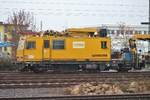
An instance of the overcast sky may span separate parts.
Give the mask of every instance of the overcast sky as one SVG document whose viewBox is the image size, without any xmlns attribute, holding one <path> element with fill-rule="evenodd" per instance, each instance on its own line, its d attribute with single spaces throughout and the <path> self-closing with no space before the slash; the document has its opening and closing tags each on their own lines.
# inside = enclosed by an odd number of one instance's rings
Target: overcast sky
<svg viewBox="0 0 150 100">
<path fill-rule="evenodd" d="M 0 0 L 0 21 L 6 22 L 8 15 L 10 15 L 13 11 L 17 11 L 21 9 L 25 9 L 25 11 L 28 11 L 33 13 L 36 19 L 36 24 L 39 29 L 40 25 L 41 20 L 43 24 L 43 30 L 50 29 L 54 29 L 58 30 L 71 27 L 82 27 L 99 26 L 102 24 L 116 24 L 122 22 L 124 22 L 129 25 L 140 25 L 140 23 L 144 21 L 148 21 L 148 1 L 150 0 Z"/>
</svg>

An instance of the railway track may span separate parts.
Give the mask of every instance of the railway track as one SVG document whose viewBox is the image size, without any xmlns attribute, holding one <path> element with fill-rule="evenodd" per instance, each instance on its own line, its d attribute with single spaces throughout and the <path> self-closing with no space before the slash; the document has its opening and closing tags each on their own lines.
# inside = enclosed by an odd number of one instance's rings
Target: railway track
<svg viewBox="0 0 150 100">
<path fill-rule="evenodd" d="M 96 95 L 80 96 L 60 96 L 44 97 L 28 97 L 12 98 L 0 98 L 2 100 L 150 100 L 150 94 L 124 94 L 122 95 Z"/>
<path fill-rule="evenodd" d="M 139 72 L 121 73 L 112 72 L 92 73 L 58 73 L 60 74 L 52 73 L 39 74 L 31 73 L 27 73 L 11 72 L 13 73 L 7 72 L 1 72 L 0 75 L 0 88 L 15 88 L 32 87 L 64 87 L 74 85 L 81 83 L 91 82 L 104 83 L 117 83 L 115 82 L 122 83 L 127 83 L 133 81 L 145 81 L 150 80 L 150 72 Z"/>
</svg>

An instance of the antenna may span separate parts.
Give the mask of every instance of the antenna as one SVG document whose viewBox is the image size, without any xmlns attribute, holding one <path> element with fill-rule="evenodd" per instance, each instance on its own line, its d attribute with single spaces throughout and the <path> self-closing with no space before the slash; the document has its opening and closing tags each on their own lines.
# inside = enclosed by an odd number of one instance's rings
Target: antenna
<svg viewBox="0 0 150 100">
<path fill-rule="evenodd" d="M 41 19 L 40 25 L 40 29 L 42 33 L 42 31 L 43 23 Z"/>
</svg>

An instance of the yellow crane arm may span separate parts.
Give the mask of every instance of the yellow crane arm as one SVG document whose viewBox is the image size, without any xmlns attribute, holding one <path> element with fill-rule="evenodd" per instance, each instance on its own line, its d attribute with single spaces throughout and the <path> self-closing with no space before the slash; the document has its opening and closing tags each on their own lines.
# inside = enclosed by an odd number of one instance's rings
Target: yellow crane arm
<svg viewBox="0 0 150 100">
<path fill-rule="evenodd" d="M 150 34 L 135 34 L 133 37 L 133 38 L 138 39 L 146 40 L 150 40 Z"/>
<path fill-rule="evenodd" d="M 97 28 L 70 28 L 66 30 L 69 32 L 84 32 L 82 33 L 86 32 L 84 33 L 91 32 L 97 32 Z"/>
</svg>

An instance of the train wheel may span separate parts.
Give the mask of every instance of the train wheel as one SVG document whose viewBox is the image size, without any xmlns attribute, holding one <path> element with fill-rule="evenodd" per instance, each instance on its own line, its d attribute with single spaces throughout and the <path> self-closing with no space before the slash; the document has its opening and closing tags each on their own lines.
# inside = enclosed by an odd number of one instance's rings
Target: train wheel
<svg viewBox="0 0 150 100">
<path fill-rule="evenodd" d="M 47 72 L 41 68 L 35 68 L 37 69 L 33 69 L 31 70 L 36 73 L 40 73 Z"/>
<path fill-rule="evenodd" d="M 105 64 L 99 64 L 97 70 L 97 71 L 101 71 L 99 72 L 104 71 L 109 71 L 110 70 L 110 66 L 109 66 Z"/>
<path fill-rule="evenodd" d="M 26 72 L 30 71 L 30 70 L 29 66 L 25 66 L 22 68 L 18 70 L 22 72 Z"/>
<path fill-rule="evenodd" d="M 118 72 L 128 72 L 128 69 L 117 69 Z"/>
<path fill-rule="evenodd" d="M 116 70 L 119 72 L 127 72 L 132 69 L 125 67 L 120 67 Z"/>
</svg>

